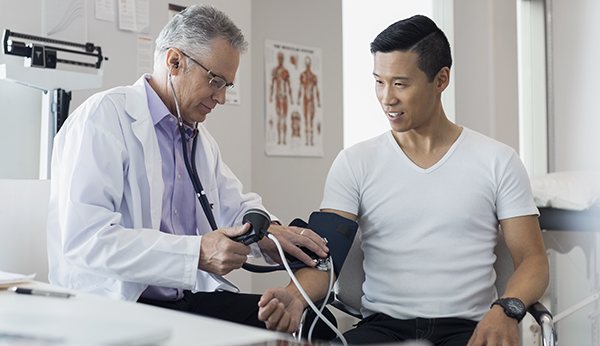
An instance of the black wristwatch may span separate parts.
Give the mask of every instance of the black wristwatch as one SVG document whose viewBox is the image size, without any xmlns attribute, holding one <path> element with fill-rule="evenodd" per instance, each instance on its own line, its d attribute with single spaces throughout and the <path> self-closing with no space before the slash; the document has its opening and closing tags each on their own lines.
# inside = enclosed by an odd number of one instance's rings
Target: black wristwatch
<svg viewBox="0 0 600 346">
<path fill-rule="evenodd" d="M 527 310 L 523 302 L 517 298 L 500 298 L 493 302 L 490 308 L 494 306 L 494 305 L 498 305 L 502 307 L 504 311 L 507 316 L 516 319 L 519 323 L 523 319 L 526 314 Z"/>
</svg>

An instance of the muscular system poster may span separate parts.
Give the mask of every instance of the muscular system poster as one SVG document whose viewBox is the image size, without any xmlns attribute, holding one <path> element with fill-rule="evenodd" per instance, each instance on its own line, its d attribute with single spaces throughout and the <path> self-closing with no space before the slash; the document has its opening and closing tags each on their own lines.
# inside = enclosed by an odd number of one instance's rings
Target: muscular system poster
<svg viewBox="0 0 600 346">
<path fill-rule="evenodd" d="M 266 97 L 265 142 L 265 150 L 267 155 L 274 156 L 306 156 L 319 157 L 323 156 L 323 103 L 321 91 L 322 79 L 322 72 L 321 49 L 293 44 L 266 40 L 265 47 L 265 93 Z"/>
</svg>

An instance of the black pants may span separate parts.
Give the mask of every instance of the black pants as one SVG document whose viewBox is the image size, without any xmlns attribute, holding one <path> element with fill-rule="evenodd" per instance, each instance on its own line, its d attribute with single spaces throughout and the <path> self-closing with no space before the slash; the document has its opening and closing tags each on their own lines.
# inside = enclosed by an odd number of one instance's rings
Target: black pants
<svg viewBox="0 0 600 346">
<path fill-rule="evenodd" d="M 193 293 L 189 291 L 184 291 L 184 296 L 181 300 L 175 301 L 163 301 L 144 298 L 140 298 L 137 302 L 165 308 L 207 316 L 229 321 L 261 328 L 266 328 L 265 323 L 258 320 L 258 302 L 260 299 L 260 295 L 248 294 L 241 294 L 223 291 L 217 292 L 201 292 Z"/>
<path fill-rule="evenodd" d="M 375 314 L 364 319 L 356 325 L 357 327 L 343 334 L 349 345 L 396 343 L 404 341 L 413 340 L 421 341 L 426 340 L 430 342 L 435 346 L 465 346 L 469 340 L 478 322 L 469 320 L 456 318 L 441 318 L 429 319 L 421 318 L 406 320 L 398 320 L 384 314 Z M 341 344 L 338 338 L 331 344 Z"/>
</svg>

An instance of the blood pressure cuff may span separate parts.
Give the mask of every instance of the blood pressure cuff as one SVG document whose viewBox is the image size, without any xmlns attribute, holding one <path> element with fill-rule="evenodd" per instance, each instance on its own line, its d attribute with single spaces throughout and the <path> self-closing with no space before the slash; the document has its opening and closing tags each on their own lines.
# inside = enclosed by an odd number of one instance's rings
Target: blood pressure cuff
<svg viewBox="0 0 600 346">
<path fill-rule="evenodd" d="M 291 222 L 289 226 L 293 226 L 310 229 L 327 240 L 327 246 L 329 249 L 329 254 L 333 260 L 334 272 L 338 277 L 353 241 L 359 226 L 356 222 L 334 213 L 322 212 L 313 212 L 310 217 L 308 224 L 300 219 L 296 219 Z M 303 251 L 313 258 L 319 258 L 318 255 L 304 247 L 300 247 Z M 286 256 L 292 263 L 301 262 L 293 256 L 286 254 Z"/>
</svg>

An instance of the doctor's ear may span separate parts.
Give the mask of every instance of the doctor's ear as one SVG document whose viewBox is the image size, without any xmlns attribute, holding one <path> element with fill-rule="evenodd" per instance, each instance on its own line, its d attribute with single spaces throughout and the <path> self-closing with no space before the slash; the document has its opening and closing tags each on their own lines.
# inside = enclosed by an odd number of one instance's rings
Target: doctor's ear
<svg viewBox="0 0 600 346">
<path fill-rule="evenodd" d="M 179 73 L 178 69 L 179 69 L 180 64 L 179 61 L 175 60 L 171 61 L 169 61 L 168 72 L 169 76 L 173 75 L 178 75 Z"/>
<path fill-rule="evenodd" d="M 181 59 L 183 59 L 183 54 L 178 49 L 174 48 L 170 48 L 167 54 L 165 64 L 166 62 L 166 68 L 170 70 L 176 70 L 179 69 L 180 65 L 184 67 L 185 63 L 181 64 L 182 63 Z M 173 71 L 173 74 L 177 74 L 177 72 Z"/>
</svg>

